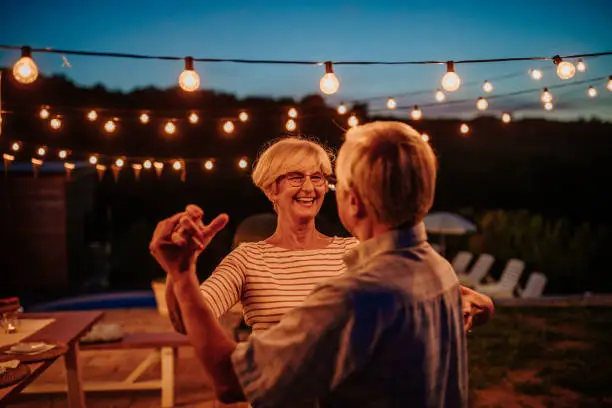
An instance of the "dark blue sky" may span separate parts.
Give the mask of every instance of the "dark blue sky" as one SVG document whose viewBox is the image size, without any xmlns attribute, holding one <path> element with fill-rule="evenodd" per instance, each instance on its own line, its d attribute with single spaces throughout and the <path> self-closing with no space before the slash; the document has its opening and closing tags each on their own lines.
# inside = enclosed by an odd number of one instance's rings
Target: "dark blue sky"
<svg viewBox="0 0 612 408">
<path fill-rule="evenodd" d="M 230 58 L 331 60 L 436 60 L 525 56 L 547 56 L 612 50 L 612 2 L 608 0 L 588 0 L 569 2 L 545 0 L 529 1 L 305 1 L 204 1 L 200 0 L 168 1 L 37 1 L 20 4 L 14 1 L 3 4 L 0 19 L 0 44 L 182 56 Z M 318 92 L 318 81 L 323 72 L 323 67 L 221 64 L 196 64 L 203 86 L 240 95 L 300 96 Z M 147 61 L 69 56 L 72 69 L 61 68 L 61 56 L 36 54 L 35 58 L 42 73 L 63 72 L 80 84 L 91 85 L 100 82 L 111 88 L 127 90 L 152 84 L 163 87 L 174 85 L 183 67 L 181 62 Z M 340 93 L 329 98 L 329 103 L 431 89 L 432 94 L 397 100 L 402 105 L 430 103 L 445 69 L 441 66 L 365 66 L 335 68 L 341 82 Z M 526 72 L 523 76 L 494 83 L 496 94 L 562 83 L 550 69 L 552 63 L 515 62 L 456 66 L 463 81 L 477 83 L 508 74 Z M 612 118 L 612 92 L 606 91 L 604 80 L 593 84 L 600 92 L 600 97 L 592 100 L 586 97 L 587 85 L 559 90 L 556 114 L 567 117 L 598 115 Z M 500 99 L 490 104 L 492 112 L 526 106 L 525 114 L 542 114 L 538 93 L 519 97 Z M 571 81 L 612 74 L 612 56 L 587 60 L 588 70 Z M 472 114 L 475 110 L 473 104 L 425 109 L 424 114 Z M 454 99 L 477 97 L 482 93 L 480 86 L 466 86 L 453 95 Z M 531 66 L 549 68 L 543 80 L 535 83 L 526 73 Z M 18 52 L 0 50 L 0 65 L 8 65 L 18 58 Z M 385 105 L 381 99 L 370 106 L 377 107 Z"/>
</svg>

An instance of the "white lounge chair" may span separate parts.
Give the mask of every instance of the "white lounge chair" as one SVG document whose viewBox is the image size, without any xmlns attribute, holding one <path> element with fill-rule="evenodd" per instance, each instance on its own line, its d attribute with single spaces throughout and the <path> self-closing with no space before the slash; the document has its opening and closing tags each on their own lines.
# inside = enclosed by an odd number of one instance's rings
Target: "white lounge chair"
<svg viewBox="0 0 612 408">
<path fill-rule="evenodd" d="M 510 259 L 507 263 L 498 282 L 479 285 L 476 286 L 475 290 L 479 292 L 496 298 L 507 297 L 513 297 L 513 294 L 516 287 L 525 267 L 525 263 L 518 259 Z"/>
<path fill-rule="evenodd" d="M 452 261 L 452 265 L 454 270 L 457 275 L 464 274 L 471 261 L 473 257 L 473 253 L 466 251 L 459 251 L 455 256 Z"/>
<path fill-rule="evenodd" d="M 534 272 L 530 274 L 524 289 L 519 288 L 518 286 L 517 291 L 521 298 L 537 298 L 541 297 L 547 282 L 547 277 L 542 273 L 538 272 Z"/>
<path fill-rule="evenodd" d="M 494 258 L 491 254 L 483 253 L 478 258 L 468 273 L 457 273 L 458 278 L 461 283 L 465 286 L 473 288 L 479 284 L 482 279 L 486 276 L 494 262 Z"/>
</svg>

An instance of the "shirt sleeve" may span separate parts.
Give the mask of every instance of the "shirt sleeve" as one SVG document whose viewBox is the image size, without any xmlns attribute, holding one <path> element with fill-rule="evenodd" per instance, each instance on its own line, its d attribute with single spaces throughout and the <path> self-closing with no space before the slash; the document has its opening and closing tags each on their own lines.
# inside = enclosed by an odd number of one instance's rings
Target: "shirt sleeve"
<svg viewBox="0 0 612 408">
<path fill-rule="evenodd" d="M 266 332 L 251 336 L 248 342 L 238 344 L 232 356 L 233 366 L 247 399 L 256 407 L 300 406 L 300 402 L 311 401 L 330 392 L 345 378 L 367 362 L 386 325 L 384 321 L 391 314 L 379 308 L 391 307 L 395 309 L 388 294 L 349 291 L 345 288 L 329 283 L 318 288 L 306 299 L 302 306 L 294 309 L 284 316 L 280 323 Z M 382 295 L 388 300 L 373 299 Z"/>
<path fill-rule="evenodd" d="M 241 300 L 245 280 L 246 258 L 247 254 L 243 246 L 239 246 L 227 255 L 215 269 L 209 278 L 204 281 L 200 286 L 200 290 L 202 295 L 215 314 L 218 319 L 237 303 Z"/>
</svg>

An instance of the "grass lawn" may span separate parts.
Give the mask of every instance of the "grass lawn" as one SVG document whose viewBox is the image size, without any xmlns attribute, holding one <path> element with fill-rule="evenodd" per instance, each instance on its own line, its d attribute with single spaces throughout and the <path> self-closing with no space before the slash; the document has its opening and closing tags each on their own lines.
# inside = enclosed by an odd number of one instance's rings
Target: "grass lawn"
<svg viewBox="0 0 612 408">
<path fill-rule="evenodd" d="M 469 336 L 471 407 L 612 407 L 612 308 L 586 308 L 576 307 L 538 308 L 498 307 L 494 317 L 486 326 L 475 328 Z"/>
</svg>

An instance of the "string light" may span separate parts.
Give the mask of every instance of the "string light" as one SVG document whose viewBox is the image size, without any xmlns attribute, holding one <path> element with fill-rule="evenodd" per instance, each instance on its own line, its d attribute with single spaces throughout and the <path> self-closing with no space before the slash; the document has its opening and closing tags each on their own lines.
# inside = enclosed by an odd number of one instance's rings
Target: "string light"
<svg viewBox="0 0 612 408">
<path fill-rule="evenodd" d="M 462 123 L 460 127 L 460 132 L 464 135 L 465 135 L 470 132 L 470 128 L 466 123 Z"/>
<path fill-rule="evenodd" d="M 115 166 L 119 168 L 122 168 L 124 166 L 125 162 L 122 158 L 117 158 L 115 161 Z"/>
<path fill-rule="evenodd" d="M 339 88 L 340 84 L 338 79 L 335 74 L 333 69 L 333 65 L 331 61 L 327 61 L 325 64 L 325 73 L 320 81 L 320 88 L 323 93 L 327 95 L 333 94 L 337 92 Z"/>
<path fill-rule="evenodd" d="M 97 156 L 93 155 L 92 154 L 89 158 L 89 162 L 91 165 L 95 165 L 98 163 L 98 159 Z"/>
<path fill-rule="evenodd" d="M 290 132 L 292 132 L 296 130 L 297 126 L 296 121 L 292 119 L 288 119 L 286 123 L 285 128 Z"/>
<path fill-rule="evenodd" d="M 608 77 L 610 78 L 609 79 L 607 85 L 607 89 L 610 91 L 612 91 L 612 75 Z"/>
<path fill-rule="evenodd" d="M 571 78 L 575 75 L 576 71 L 576 67 L 571 62 L 563 60 L 558 56 L 553 57 L 553 61 L 557 66 L 557 74 L 562 80 L 566 80 Z"/>
<path fill-rule="evenodd" d="M 104 127 L 105 131 L 109 133 L 113 133 L 116 129 L 116 125 L 114 121 L 113 120 L 109 120 L 105 123 Z"/>
<path fill-rule="evenodd" d="M 437 102 L 442 102 L 446 99 L 446 95 L 442 90 L 439 89 L 436 91 L 435 98 Z"/>
<path fill-rule="evenodd" d="M 60 150 L 58 154 L 58 157 L 61 159 L 65 159 L 67 157 L 68 153 L 66 150 Z"/>
<path fill-rule="evenodd" d="M 178 79 L 178 83 L 181 89 L 187 92 L 192 92 L 198 89 L 200 85 L 200 78 L 198 74 L 194 69 L 194 62 L 193 57 L 185 57 L 185 69 L 180 75 Z"/>
<path fill-rule="evenodd" d="M 546 102 L 544 105 L 545 110 L 550 111 L 554 108 L 554 106 L 552 102 Z"/>
<path fill-rule="evenodd" d="M 7 153 L 3 154 L 3 159 L 8 161 L 10 162 L 14 161 L 15 157 L 13 155 L 5 154 Z"/>
<path fill-rule="evenodd" d="M 42 146 L 37 149 L 37 154 L 40 156 L 44 156 L 46 155 L 46 151 L 47 151 L 46 147 Z"/>
<path fill-rule="evenodd" d="M 486 80 L 483 85 L 483 90 L 488 93 L 492 92 L 494 88 L 492 84 L 487 80 Z"/>
<path fill-rule="evenodd" d="M 164 130 L 166 134 L 172 135 L 173 134 L 176 132 L 176 128 L 175 124 L 171 121 L 168 121 L 164 126 Z"/>
<path fill-rule="evenodd" d="M 589 86 L 587 93 L 590 98 L 593 98 L 597 96 L 597 91 L 593 86 Z"/>
<path fill-rule="evenodd" d="M 223 129 L 225 133 L 230 134 L 235 130 L 235 127 L 232 121 L 226 121 L 223 126 Z"/>
<path fill-rule="evenodd" d="M 174 170 L 178 171 L 182 169 L 182 162 L 179 160 L 175 160 L 172 165 Z"/>
<path fill-rule="evenodd" d="M 67 170 L 74 170 L 75 166 L 75 164 L 74 163 L 70 163 L 66 162 L 65 161 L 64 166 Z"/>
<path fill-rule="evenodd" d="M 416 121 L 416 120 L 420 120 L 422 117 L 422 112 L 416 104 L 411 112 L 411 118 Z"/>
<path fill-rule="evenodd" d="M 359 121 L 357 117 L 353 114 L 348 118 L 347 122 L 349 127 L 355 127 L 359 125 Z"/>
<path fill-rule="evenodd" d="M 506 112 L 504 112 L 501 118 L 503 123 L 507 123 L 506 124 L 511 122 L 512 118 L 510 114 Z"/>
<path fill-rule="evenodd" d="M 548 88 L 544 88 L 543 91 L 541 98 L 542 103 L 548 103 L 552 102 L 553 98 L 551 94 L 548 90 Z"/>
<path fill-rule="evenodd" d="M 44 107 L 40 109 L 39 116 L 42 119 L 47 119 L 49 116 L 49 112 L 47 108 Z"/>
<path fill-rule="evenodd" d="M 337 110 L 338 114 L 343 115 L 347 113 L 347 107 L 343 104 L 345 103 L 341 103 L 337 108 Z"/>
<path fill-rule="evenodd" d="M 153 163 L 155 169 L 160 170 L 162 170 L 164 166 L 163 162 L 154 161 L 156 162 Z"/>
<path fill-rule="evenodd" d="M 298 114 L 297 110 L 293 107 L 288 110 L 288 116 L 291 118 L 297 118 Z"/>
<path fill-rule="evenodd" d="M 148 170 L 152 168 L 152 164 L 151 160 L 148 160 L 148 159 L 143 162 L 143 167 Z"/>
<path fill-rule="evenodd" d="M 139 118 L 141 123 L 143 124 L 147 124 L 149 122 L 150 118 L 148 114 L 146 113 L 142 113 Z"/>
<path fill-rule="evenodd" d="M 21 148 L 21 144 L 18 142 L 13 142 L 11 146 L 11 150 L 13 150 L 15 152 L 19 151 Z"/>
<path fill-rule="evenodd" d="M 585 72 L 586 70 L 586 65 L 582 59 L 577 60 L 576 69 L 580 72 Z"/>
<path fill-rule="evenodd" d="M 199 116 L 194 112 L 193 112 L 189 115 L 188 119 L 191 124 L 197 124 L 199 120 Z"/>
<path fill-rule="evenodd" d="M 249 117 L 248 113 L 245 111 L 243 111 L 239 113 L 239 120 L 244 123 L 248 121 Z"/>
<path fill-rule="evenodd" d="M 394 98 L 390 97 L 389 99 L 388 97 L 387 103 L 386 105 L 388 109 L 392 110 L 396 109 L 397 105 L 397 104 Z"/>
<path fill-rule="evenodd" d="M 245 169 L 246 168 L 248 163 L 246 159 L 247 158 L 241 158 L 239 161 L 238 165 L 241 169 Z"/>
<path fill-rule="evenodd" d="M 213 161 L 209 159 L 210 160 L 206 160 L 204 164 L 204 168 L 209 171 L 213 169 L 214 165 Z"/>
<path fill-rule="evenodd" d="M 531 69 L 530 72 L 531 78 L 535 80 L 541 80 L 543 76 L 542 71 L 538 69 Z"/>
<path fill-rule="evenodd" d="M 423 133 L 422 132 L 421 137 L 424 142 L 429 142 L 430 138 L 430 137 L 427 133 Z"/>
<path fill-rule="evenodd" d="M 55 130 L 58 130 L 60 127 L 61 129 L 62 124 L 61 120 L 58 118 L 52 118 L 49 123 L 51 128 Z"/>
<path fill-rule="evenodd" d="M 38 69 L 35 63 L 31 57 L 31 47 L 21 47 L 21 58 L 17 61 L 13 67 L 13 76 L 19 83 L 24 84 L 28 84 L 32 83 L 37 79 L 38 75 Z"/>
<path fill-rule="evenodd" d="M 90 110 L 87 115 L 87 119 L 91 121 L 96 121 L 98 117 L 98 115 L 96 111 L 94 110 Z"/>
<path fill-rule="evenodd" d="M 461 79 L 455 72 L 454 65 L 454 61 L 447 61 L 447 70 L 446 74 L 442 77 L 442 88 L 448 92 L 453 92 L 460 88 L 461 83 Z"/>
<path fill-rule="evenodd" d="M 488 107 L 488 102 L 485 98 L 481 97 L 479 97 L 476 105 L 478 110 L 482 111 L 487 109 Z"/>
</svg>

